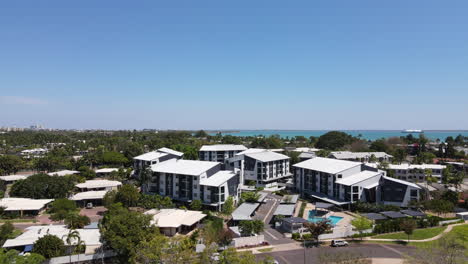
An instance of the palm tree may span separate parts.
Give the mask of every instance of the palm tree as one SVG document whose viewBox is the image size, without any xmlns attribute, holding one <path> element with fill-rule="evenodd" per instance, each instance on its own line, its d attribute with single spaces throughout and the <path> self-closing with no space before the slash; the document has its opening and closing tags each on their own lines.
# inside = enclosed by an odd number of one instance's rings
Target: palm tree
<svg viewBox="0 0 468 264">
<path fill-rule="evenodd" d="M 64 239 L 69 247 L 71 247 L 74 241 L 76 240 L 78 246 L 83 243 L 82 242 L 81 239 L 80 234 L 77 230 L 71 229 L 70 229 L 68 234 L 63 236 L 62 239 Z M 75 250 L 70 250 L 70 256 L 69 254 L 70 262 L 71 264 L 71 257 L 74 251 Z"/>
</svg>

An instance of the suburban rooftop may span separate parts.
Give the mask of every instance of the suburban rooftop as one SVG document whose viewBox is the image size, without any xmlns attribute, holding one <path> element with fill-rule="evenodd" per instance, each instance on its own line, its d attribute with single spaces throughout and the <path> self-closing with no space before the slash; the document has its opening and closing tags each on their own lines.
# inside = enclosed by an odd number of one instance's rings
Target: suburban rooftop
<svg viewBox="0 0 468 264">
<path fill-rule="evenodd" d="M 300 162 L 292 166 L 299 168 L 302 168 L 312 170 L 319 171 L 332 174 L 335 174 L 354 167 L 361 166 L 363 163 L 357 162 L 344 160 L 340 160 L 328 158 L 317 157 L 304 161 Z"/>
<path fill-rule="evenodd" d="M 244 145 L 225 144 L 218 144 L 214 145 L 203 145 L 200 149 L 200 151 L 242 151 L 247 150 L 247 147 L 243 146 Z"/>
</svg>

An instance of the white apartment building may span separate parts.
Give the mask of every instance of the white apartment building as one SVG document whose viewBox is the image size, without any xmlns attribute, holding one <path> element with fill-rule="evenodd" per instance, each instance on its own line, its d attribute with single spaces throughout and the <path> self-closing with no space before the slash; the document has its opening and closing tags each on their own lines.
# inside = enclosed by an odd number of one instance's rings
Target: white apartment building
<svg viewBox="0 0 468 264">
<path fill-rule="evenodd" d="M 223 168 L 228 159 L 233 157 L 237 154 L 248 149 L 244 145 L 223 144 L 218 144 L 216 145 L 205 145 L 200 148 L 199 153 L 199 160 L 206 161 L 211 161 L 220 162 L 223 164 Z"/>
<path fill-rule="evenodd" d="M 419 199 L 419 193 L 420 187 L 411 183 L 399 180 L 395 181 L 391 178 L 385 177 L 385 172 L 358 162 L 317 157 L 292 165 L 295 169 L 294 185 L 302 196 L 314 198 L 341 206 L 359 201 L 375 203 L 390 203 L 401 206 L 406 206 L 410 200 Z"/>
<path fill-rule="evenodd" d="M 160 148 L 159 150 L 153 151 L 137 156 L 133 158 L 134 162 L 134 173 L 135 175 L 139 175 L 141 171 L 142 170 L 154 164 L 168 160 L 173 159 L 179 159 L 183 157 L 183 153 L 167 148 Z"/>
<path fill-rule="evenodd" d="M 292 174 L 289 170 L 289 157 L 285 155 L 264 149 L 248 149 L 236 155 L 228 160 L 228 164 L 232 168 L 240 170 L 240 174 L 241 184 L 244 184 L 248 181 L 254 181 L 256 186 L 272 188 L 278 186 L 278 182 L 283 182 L 292 177 Z"/>
<path fill-rule="evenodd" d="M 221 170 L 221 163 L 208 161 L 200 161 L 176 159 L 172 159 L 167 161 L 158 163 L 151 165 L 152 177 L 146 189 L 148 193 L 159 194 L 163 196 L 168 196 L 176 200 L 190 202 L 194 200 L 201 200 L 203 204 L 215 207 L 219 209 L 226 200 L 228 196 L 232 196 L 237 200 L 238 187 L 239 183 L 239 174 L 232 171 L 227 171 Z"/>
<path fill-rule="evenodd" d="M 389 170 L 393 171 L 394 177 L 402 180 L 416 182 L 426 182 L 426 171 L 431 171 L 431 175 L 439 181 L 437 182 L 441 182 L 443 169 L 447 168 L 445 165 L 433 164 L 389 164 L 388 169 Z"/>
</svg>

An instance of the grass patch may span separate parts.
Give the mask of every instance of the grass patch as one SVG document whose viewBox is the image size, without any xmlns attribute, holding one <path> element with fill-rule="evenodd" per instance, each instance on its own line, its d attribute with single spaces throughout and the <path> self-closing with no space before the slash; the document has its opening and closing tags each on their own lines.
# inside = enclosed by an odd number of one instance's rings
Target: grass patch
<svg viewBox="0 0 468 264">
<path fill-rule="evenodd" d="M 420 229 L 416 229 L 414 230 L 412 235 L 410 235 L 409 239 L 412 240 L 421 240 L 431 238 L 436 236 L 442 233 L 446 228 L 445 226 L 441 227 L 427 228 Z M 380 239 L 392 239 L 407 240 L 408 236 L 403 232 L 398 232 L 396 233 L 391 233 L 374 236 L 371 238 Z"/>
<path fill-rule="evenodd" d="M 258 249 L 258 251 L 263 253 L 268 252 L 270 252 L 274 249 L 271 247 L 269 248 Z"/>
</svg>

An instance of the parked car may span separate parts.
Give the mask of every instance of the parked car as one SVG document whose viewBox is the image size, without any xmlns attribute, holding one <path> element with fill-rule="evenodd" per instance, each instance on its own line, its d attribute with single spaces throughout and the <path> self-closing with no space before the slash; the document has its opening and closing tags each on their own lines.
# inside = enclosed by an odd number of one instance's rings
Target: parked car
<svg viewBox="0 0 468 264">
<path fill-rule="evenodd" d="M 347 246 L 349 245 L 346 241 L 342 240 L 332 240 L 331 242 L 331 246 L 334 247 L 338 247 Z"/>
</svg>

